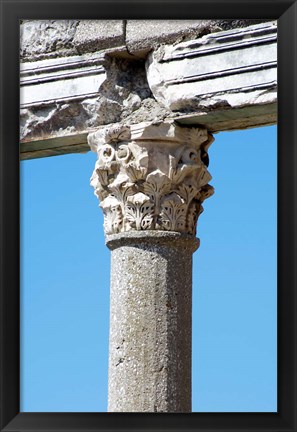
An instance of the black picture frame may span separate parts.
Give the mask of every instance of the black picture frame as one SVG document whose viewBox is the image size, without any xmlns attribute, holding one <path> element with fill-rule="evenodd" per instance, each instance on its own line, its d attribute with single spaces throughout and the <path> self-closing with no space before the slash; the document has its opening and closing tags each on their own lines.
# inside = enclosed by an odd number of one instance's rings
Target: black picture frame
<svg viewBox="0 0 297 432">
<path fill-rule="evenodd" d="M 297 300 L 296 284 L 297 276 L 297 129 L 297 2 L 289 0 L 250 0 L 158 1 L 130 1 L 68 0 L 56 1 L 0 0 L 1 12 L 1 123 L 0 170 L 1 192 L 1 219 L 0 224 L 1 246 L 0 250 L 1 300 L 1 414 L 0 422 L 1 431 L 9 432 L 24 431 L 164 431 L 209 431 L 244 432 L 276 431 L 280 432 L 297 431 L 297 399 L 296 395 L 297 385 Z M 233 18 L 242 19 L 253 18 L 278 19 L 278 352 L 278 413 L 194 413 L 190 414 L 110 413 L 19 413 L 19 391 L 20 383 L 19 356 L 20 320 L 19 316 L 20 296 L 20 263 L 19 148 L 19 19 L 136 19 L 153 18 L 166 19 L 212 19 Z"/>
</svg>

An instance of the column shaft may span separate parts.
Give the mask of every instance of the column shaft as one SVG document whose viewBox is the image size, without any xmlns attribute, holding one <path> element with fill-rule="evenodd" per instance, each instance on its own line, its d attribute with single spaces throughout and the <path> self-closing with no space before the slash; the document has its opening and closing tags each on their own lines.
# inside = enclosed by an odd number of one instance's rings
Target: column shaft
<svg viewBox="0 0 297 432">
<path fill-rule="evenodd" d="M 192 253 L 198 246 L 198 239 L 185 234 L 159 231 L 134 232 L 109 236 L 106 244 L 112 249 L 111 282 L 110 337 L 109 357 L 109 391 L 108 410 L 112 412 L 191 412 L 191 350 L 192 284 Z"/>
<path fill-rule="evenodd" d="M 104 228 L 107 246 L 112 250 L 109 373 L 109 412 L 191 412 L 191 318 L 192 254 L 200 242 L 196 237 L 197 220 L 203 209 L 202 202 L 213 194 L 213 187 L 208 183 L 212 177 L 208 171 L 208 149 L 214 139 L 205 128 L 183 127 L 172 121 L 160 123 L 143 123 L 136 125 L 117 124 L 98 130 L 88 136 L 89 145 L 98 155 L 91 182 L 104 214 Z"/>
</svg>

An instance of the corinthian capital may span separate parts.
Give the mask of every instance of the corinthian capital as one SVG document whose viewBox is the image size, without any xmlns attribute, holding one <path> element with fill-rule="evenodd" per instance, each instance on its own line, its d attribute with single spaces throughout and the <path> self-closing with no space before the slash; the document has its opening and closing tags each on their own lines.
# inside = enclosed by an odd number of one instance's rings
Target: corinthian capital
<svg viewBox="0 0 297 432">
<path fill-rule="evenodd" d="M 98 157 L 93 174 L 91 178 L 91 183 L 100 202 L 100 206 L 104 213 L 104 229 L 106 235 L 133 230 L 163 230 L 180 232 L 195 235 L 198 217 L 203 210 L 202 203 L 208 197 L 213 194 L 213 188 L 207 183 L 212 179 L 207 169 L 208 162 L 207 149 L 213 141 L 212 135 L 205 129 L 194 127 L 182 127 L 173 122 L 165 122 L 160 124 L 144 123 L 128 126 L 119 124 L 101 129 L 89 135 L 88 140 L 91 149 L 97 153 Z"/>
</svg>

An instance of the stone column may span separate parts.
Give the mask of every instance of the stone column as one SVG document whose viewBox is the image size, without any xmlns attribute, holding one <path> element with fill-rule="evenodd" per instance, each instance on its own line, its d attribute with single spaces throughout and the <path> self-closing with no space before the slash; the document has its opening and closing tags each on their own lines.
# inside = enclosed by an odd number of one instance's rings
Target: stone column
<svg viewBox="0 0 297 432">
<path fill-rule="evenodd" d="M 211 177 L 207 170 L 208 161 L 207 150 L 213 139 L 207 130 L 195 127 L 181 127 L 171 121 L 157 124 L 145 123 L 128 126 L 119 124 L 99 130 L 89 135 L 89 143 L 93 151 L 97 152 L 98 158 L 91 181 L 104 213 L 104 227 L 107 246 L 112 250 L 110 325 L 108 410 L 112 412 L 191 412 L 191 348 L 192 288 L 192 255 L 199 245 L 199 241 L 196 237 L 196 225 L 198 217 L 202 211 L 202 202 L 213 193 L 213 189 L 208 183 Z"/>
</svg>

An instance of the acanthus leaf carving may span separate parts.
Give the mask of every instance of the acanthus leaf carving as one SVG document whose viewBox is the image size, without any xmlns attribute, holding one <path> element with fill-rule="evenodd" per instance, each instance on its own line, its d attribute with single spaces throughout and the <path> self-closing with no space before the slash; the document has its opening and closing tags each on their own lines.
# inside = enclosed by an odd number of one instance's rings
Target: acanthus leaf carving
<svg viewBox="0 0 297 432">
<path fill-rule="evenodd" d="M 135 187 L 134 183 L 130 181 L 129 177 L 125 174 L 123 173 L 119 173 L 119 174 L 113 182 L 109 184 L 109 189 L 112 195 L 112 196 L 116 197 L 121 206 L 123 214 L 124 214 L 125 203 L 127 199 L 128 196 L 133 195 L 134 191 L 135 191 Z"/>
<path fill-rule="evenodd" d="M 187 233 L 190 234 L 195 235 L 196 233 L 196 228 L 198 219 L 200 215 L 203 211 L 203 208 L 201 203 L 199 200 L 193 199 L 191 203 L 189 205 L 187 216 Z"/>
<path fill-rule="evenodd" d="M 104 215 L 104 229 L 106 234 L 111 234 L 121 232 L 123 224 L 123 215 L 120 203 L 114 196 L 109 196 L 103 200 L 100 205 L 103 211 Z"/>
<path fill-rule="evenodd" d="M 125 209 L 125 218 L 127 222 L 128 229 L 143 230 L 149 229 L 153 229 L 154 217 L 154 204 L 150 200 L 148 196 L 141 192 L 139 192 L 134 195 L 128 197 L 126 202 Z"/>
<path fill-rule="evenodd" d="M 173 192 L 162 199 L 160 216 L 161 225 L 163 229 L 173 231 L 179 231 L 184 232 L 186 225 L 186 215 L 187 205 L 181 197 L 177 193 Z"/>
<path fill-rule="evenodd" d="M 130 127 L 122 124 L 116 124 L 111 126 L 104 129 L 103 128 L 104 138 L 105 142 L 110 143 L 116 142 L 126 141 L 130 139 Z"/>
<path fill-rule="evenodd" d="M 203 210 L 202 203 L 205 199 L 212 195 L 214 189 L 207 183 L 212 179 L 205 164 L 208 147 L 213 140 L 212 136 L 204 129 L 180 127 L 172 122 L 165 126 L 160 125 L 146 124 L 127 126 L 119 124 L 90 134 L 88 139 L 92 149 L 97 152 L 98 158 L 91 180 L 95 193 L 101 202 L 100 206 L 104 213 L 104 228 L 106 234 L 135 230 L 167 230 L 187 233 L 195 235 L 197 219 Z M 162 130 L 165 135 L 161 135 Z"/>
<path fill-rule="evenodd" d="M 160 200 L 162 196 L 170 191 L 171 183 L 168 177 L 158 169 L 151 173 L 146 177 L 146 181 L 144 185 L 144 191 L 149 195 L 151 200 L 155 203 L 156 211 L 158 211 Z"/>
<path fill-rule="evenodd" d="M 214 193 L 214 189 L 211 185 L 207 184 L 201 189 L 200 196 L 200 201 L 202 202 L 206 199 L 213 195 Z"/>
<path fill-rule="evenodd" d="M 194 185 L 192 181 L 191 183 L 191 179 L 187 179 L 187 182 L 183 182 L 182 184 L 178 185 L 177 190 L 178 194 L 183 198 L 185 202 L 189 204 L 192 200 L 199 192 L 199 188 Z"/>
<path fill-rule="evenodd" d="M 102 170 L 100 169 L 98 161 L 97 161 L 92 175 L 90 181 L 91 186 L 93 186 L 95 194 L 99 199 L 101 201 L 109 195 L 109 192 L 107 187 L 109 182 L 108 175 L 108 171 L 106 170 Z"/>
</svg>

